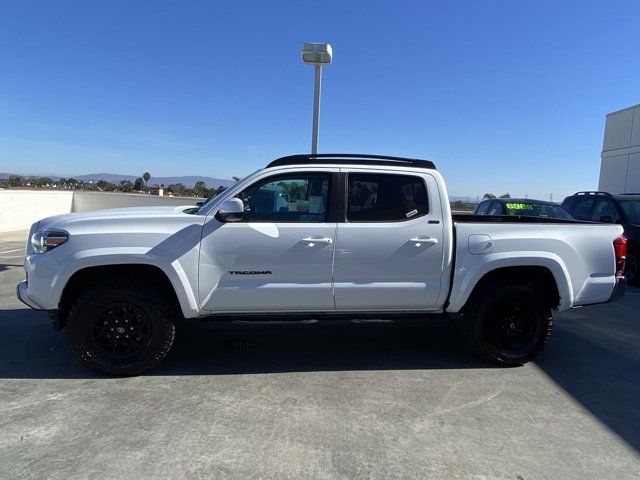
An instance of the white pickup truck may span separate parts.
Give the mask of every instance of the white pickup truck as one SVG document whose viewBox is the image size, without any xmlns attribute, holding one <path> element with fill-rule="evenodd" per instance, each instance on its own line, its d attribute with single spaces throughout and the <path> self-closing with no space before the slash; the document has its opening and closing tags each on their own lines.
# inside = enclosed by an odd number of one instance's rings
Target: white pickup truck
<svg viewBox="0 0 640 480">
<path fill-rule="evenodd" d="M 611 301 L 623 295 L 626 283 L 623 274 L 626 246 L 620 225 L 526 217 L 481 217 L 451 214 L 446 185 L 431 161 L 392 157 L 346 154 L 289 156 L 277 160 L 199 206 L 126 208 L 62 215 L 42 220 L 32 226 L 26 248 L 26 279 L 17 285 L 17 296 L 30 307 L 49 311 L 56 330 L 66 326 L 71 349 L 87 367 L 107 374 L 134 375 L 156 366 L 170 350 L 178 322 L 268 321 L 341 319 L 448 322 L 455 324 L 474 351 L 491 362 L 508 366 L 524 364 L 538 355 L 550 338 L 553 311 Z"/>
</svg>

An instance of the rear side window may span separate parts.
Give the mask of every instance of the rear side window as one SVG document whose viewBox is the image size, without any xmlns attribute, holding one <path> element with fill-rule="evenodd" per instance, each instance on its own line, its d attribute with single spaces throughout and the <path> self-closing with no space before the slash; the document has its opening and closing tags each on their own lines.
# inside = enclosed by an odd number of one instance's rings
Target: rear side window
<svg viewBox="0 0 640 480">
<path fill-rule="evenodd" d="M 591 197 L 592 198 L 580 198 L 576 203 L 571 213 L 577 218 L 583 220 L 590 220 L 590 216 L 593 205 L 596 199 Z"/>
<path fill-rule="evenodd" d="M 348 174 L 347 220 L 351 222 L 398 221 L 410 220 L 428 213 L 428 199 L 424 180 L 419 177 L 404 175 L 382 174 Z"/>
</svg>

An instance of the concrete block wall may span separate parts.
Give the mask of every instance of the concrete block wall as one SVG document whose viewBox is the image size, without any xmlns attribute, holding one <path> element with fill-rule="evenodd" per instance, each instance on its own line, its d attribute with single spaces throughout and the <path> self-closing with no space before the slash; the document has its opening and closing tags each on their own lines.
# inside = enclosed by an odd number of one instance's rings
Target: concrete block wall
<svg viewBox="0 0 640 480">
<path fill-rule="evenodd" d="M 0 232 L 8 232 L 27 229 L 38 220 L 51 216 L 75 212 L 135 206 L 192 205 L 205 199 L 194 198 L 159 196 L 136 194 L 93 192 L 86 192 L 0 189 Z"/>
</svg>

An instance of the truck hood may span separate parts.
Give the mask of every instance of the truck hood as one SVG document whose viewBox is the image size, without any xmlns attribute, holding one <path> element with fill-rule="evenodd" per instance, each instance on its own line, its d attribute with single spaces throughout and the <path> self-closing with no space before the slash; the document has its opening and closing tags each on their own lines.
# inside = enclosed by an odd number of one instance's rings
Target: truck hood
<svg viewBox="0 0 640 480">
<path fill-rule="evenodd" d="M 147 222 L 151 219 L 168 218 L 173 218 L 180 216 L 189 215 L 184 211 L 197 206 L 194 205 L 186 205 L 182 206 L 158 206 L 130 207 L 98 210 L 65 214 L 49 217 L 40 221 L 38 225 L 38 230 L 51 229 L 59 229 L 66 230 L 82 224 L 90 224 L 106 222 L 117 222 L 120 220 L 127 222 L 139 220 Z"/>
</svg>

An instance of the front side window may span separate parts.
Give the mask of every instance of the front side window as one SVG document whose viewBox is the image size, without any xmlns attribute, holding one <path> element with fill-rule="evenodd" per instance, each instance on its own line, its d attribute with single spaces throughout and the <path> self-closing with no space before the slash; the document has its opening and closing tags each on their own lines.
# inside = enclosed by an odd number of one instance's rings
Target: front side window
<svg viewBox="0 0 640 480">
<path fill-rule="evenodd" d="M 329 202 L 331 175 L 327 173 L 309 173 L 307 174 L 296 174 L 273 177 L 259 181 L 249 187 L 236 196 L 244 202 L 244 222 L 326 222 Z"/>
<path fill-rule="evenodd" d="M 349 174 L 348 181 L 347 218 L 348 222 L 399 221 L 410 220 L 428 213 L 428 198 L 424 180 L 419 177 L 404 175 L 382 174 Z"/>
</svg>

